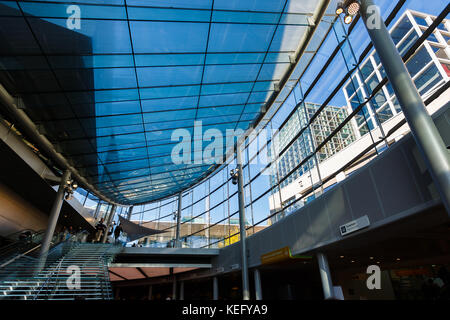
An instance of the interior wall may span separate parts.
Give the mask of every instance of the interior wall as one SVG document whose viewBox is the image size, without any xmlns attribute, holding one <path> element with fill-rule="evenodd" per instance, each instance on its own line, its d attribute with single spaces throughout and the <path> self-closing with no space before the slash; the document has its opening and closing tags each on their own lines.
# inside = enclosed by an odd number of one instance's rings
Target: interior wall
<svg viewBox="0 0 450 320">
<path fill-rule="evenodd" d="M 396 299 L 389 273 L 387 270 L 382 270 L 380 274 L 380 282 L 381 290 L 369 290 L 366 283 L 369 276 L 368 274 L 360 273 L 353 274 L 349 273 L 341 273 L 335 277 L 335 285 L 341 286 L 343 291 L 345 301 L 346 300 L 394 300 Z"/>
<path fill-rule="evenodd" d="M 36 231 L 45 229 L 48 221 L 48 215 L 37 209 L 30 203 L 5 185 L 0 182 L 0 236 L 5 236 L 24 229 L 32 229 Z"/>
</svg>

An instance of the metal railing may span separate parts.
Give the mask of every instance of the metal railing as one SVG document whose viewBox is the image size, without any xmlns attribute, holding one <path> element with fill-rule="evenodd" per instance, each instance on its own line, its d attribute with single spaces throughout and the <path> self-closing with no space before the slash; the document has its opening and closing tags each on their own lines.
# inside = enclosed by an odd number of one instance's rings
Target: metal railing
<svg viewBox="0 0 450 320">
<path fill-rule="evenodd" d="M 102 244 L 84 243 L 77 241 L 82 235 L 78 234 L 72 236 L 67 240 L 55 246 L 48 252 L 44 266 L 39 259 L 25 255 L 10 263 L 0 268 L 0 299 L 47 300 L 98 299 L 112 299 L 112 291 L 109 279 L 108 265 L 112 260 L 116 253 L 120 251 L 122 247 L 111 244 Z M 73 266 L 78 266 L 80 287 L 69 287 L 68 282 L 73 275 L 70 271 Z"/>
</svg>

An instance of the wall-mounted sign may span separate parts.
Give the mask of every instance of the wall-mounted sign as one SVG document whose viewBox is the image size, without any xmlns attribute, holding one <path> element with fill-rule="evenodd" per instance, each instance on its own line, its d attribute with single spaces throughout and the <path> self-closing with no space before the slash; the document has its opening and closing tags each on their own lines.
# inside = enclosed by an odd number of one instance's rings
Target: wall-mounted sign
<svg viewBox="0 0 450 320">
<path fill-rule="evenodd" d="M 282 248 L 281 248 L 271 252 L 265 254 L 261 256 L 261 263 L 264 264 L 269 264 L 274 263 L 285 260 L 292 259 L 309 259 L 313 258 L 310 256 L 296 255 L 292 255 L 289 247 L 287 246 Z"/>
<path fill-rule="evenodd" d="M 231 270 L 235 270 L 240 268 L 240 265 L 238 264 L 234 264 L 232 265 L 231 266 Z"/>
<path fill-rule="evenodd" d="M 368 227 L 371 224 L 367 215 L 366 215 L 340 226 L 339 228 L 342 236 L 347 235 L 358 230 Z"/>
<path fill-rule="evenodd" d="M 217 269 L 216 267 L 216 272 L 219 273 L 224 272 L 224 267 L 218 267 Z"/>
</svg>

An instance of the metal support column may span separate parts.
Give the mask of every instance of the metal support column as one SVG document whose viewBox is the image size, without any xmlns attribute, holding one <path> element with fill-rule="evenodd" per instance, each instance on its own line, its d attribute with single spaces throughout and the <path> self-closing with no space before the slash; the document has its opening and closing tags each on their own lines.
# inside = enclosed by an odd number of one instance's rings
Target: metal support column
<svg viewBox="0 0 450 320">
<path fill-rule="evenodd" d="M 184 281 L 181 281 L 180 284 L 179 300 L 184 300 Z"/>
<path fill-rule="evenodd" d="M 254 272 L 255 290 L 255 294 L 256 300 L 262 300 L 262 293 L 261 282 L 260 273 L 258 269 L 255 269 Z"/>
<path fill-rule="evenodd" d="M 94 214 L 94 220 L 98 220 L 97 219 L 100 209 L 101 205 L 100 200 L 97 204 Z"/>
<path fill-rule="evenodd" d="M 50 247 L 50 244 L 54 234 L 55 229 L 59 216 L 60 212 L 64 199 L 65 189 L 67 182 L 70 178 L 70 171 L 66 170 L 61 178 L 61 179 L 54 203 L 53 204 L 49 217 L 48 224 L 42 243 L 40 251 L 40 258 L 44 265 L 46 259 L 47 253 Z"/>
<path fill-rule="evenodd" d="M 242 168 L 241 151 L 240 144 L 237 147 L 236 155 L 238 175 L 238 190 L 239 212 L 240 235 L 241 253 L 241 258 L 242 280 L 242 286 L 243 300 L 249 300 L 250 298 L 249 286 L 248 267 L 246 248 L 246 239 L 245 216 L 244 189 L 243 183 Z"/>
<path fill-rule="evenodd" d="M 217 277 L 213 277 L 213 300 L 218 300 L 219 296 L 218 279 Z"/>
<path fill-rule="evenodd" d="M 127 215 L 127 220 L 129 221 L 131 220 L 131 216 L 133 211 L 134 206 L 130 206 L 132 207 L 129 207 Z"/>
<path fill-rule="evenodd" d="M 148 296 L 148 300 L 152 300 L 152 288 L 153 288 L 151 284 L 149 287 Z"/>
<path fill-rule="evenodd" d="M 423 102 L 405 65 L 379 13 L 379 9 L 374 5 L 372 0 L 361 0 L 361 15 L 369 35 L 385 70 L 390 83 L 394 91 L 419 150 L 423 157 L 446 209 L 450 216 L 450 152 L 446 147 L 432 119 L 428 113 Z"/>
<path fill-rule="evenodd" d="M 180 221 L 182 206 L 182 194 L 181 191 L 178 195 L 178 207 L 176 221 L 177 225 L 176 226 L 176 237 L 175 246 L 173 246 L 177 248 L 181 247 L 180 238 Z"/>
<path fill-rule="evenodd" d="M 112 208 L 111 204 L 107 204 L 104 213 L 101 214 L 101 216 L 100 220 L 103 219 L 103 222 L 106 223 L 107 223 L 109 215 L 110 211 L 111 213 L 111 208 Z"/>
<path fill-rule="evenodd" d="M 320 275 L 322 283 L 323 291 L 325 300 L 334 298 L 333 290 L 334 290 L 332 282 L 331 275 L 329 268 L 328 262 L 326 257 L 325 254 L 321 253 L 317 253 L 317 257 L 318 261 Z"/>
<path fill-rule="evenodd" d="M 117 205 L 113 204 L 111 209 L 106 226 L 106 229 L 102 239 L 102 243 L 106 243 L 107 237 L 108 237 L 108 233 L 110 228 L 115 214 L 116 206 Z"/>
<path fill-rule="evenodd" d="M 172 295 L 172 300 L 176 300 L 177 298 L 176 292 L 177 286 L 176 277 L 174 274 L 173 278 Z"/>
</svg>

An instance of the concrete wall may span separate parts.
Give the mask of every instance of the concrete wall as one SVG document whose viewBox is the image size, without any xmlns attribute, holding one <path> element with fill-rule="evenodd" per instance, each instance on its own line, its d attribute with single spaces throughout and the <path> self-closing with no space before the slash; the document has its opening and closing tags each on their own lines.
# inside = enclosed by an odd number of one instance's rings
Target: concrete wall
<svg viewBox="0 0 450 320">
<path fill-rule="evenodd" d="M 33 206 L 28 201 L 21 197 L 2 183 L 0 183 L 0 235 L 5 236 L 24 229 L 32 229 L 36 231 L 45 229 L 47 224 L 48 216 Z"/>
</svg>

